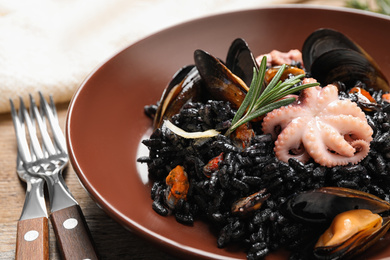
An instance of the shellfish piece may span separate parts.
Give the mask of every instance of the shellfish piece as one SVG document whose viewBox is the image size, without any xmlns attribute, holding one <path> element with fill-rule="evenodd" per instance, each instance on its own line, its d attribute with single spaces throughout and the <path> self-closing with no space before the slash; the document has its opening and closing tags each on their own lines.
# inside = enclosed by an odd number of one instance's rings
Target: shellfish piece
<svg viewBox="0 0 390 260">
<path fill-rule="evenodd" d="M 196 50 L 194 53 L 195 64 L 197 68 L 202 79 L 204 80 L 206 90 L 215 100 L 229 101 L 234 109 L 238 109 L 245 97 L 245 96 L 249 89 L 245 82 L 237 76 L 232 73 L 220 60 L 208 53 L 202 50 Z"/>
<path fill-rule="evenodd" d="M 166 202 L 169 208 L 174 209 L 176 204 L 181 199 L 187 200 L 187 195 L 189 188 L 189 183 L 187 174 L 184 170 L 183 166 L 178 165 L 173 169 L 170 172 L 166 178 L 166 183 L 168 187 L 166 191 Z"/>
<path fill-rule="evenodd" d="M 240 199 L 233 203 L 231 210 L 233 214 L 245 215 L 249 213 L 250 212 L 260 209 L 262 205 L 270 196 L 270 194 L 265 194 L 267 189 L 263 189 L 251 195 Z"/>
<path fill-rule="evenodd" d="M 350 258 L 359 254 L 367 249 L 383 236 L 387 231 L 389 227 L 389 221 L 387 221 L 382 226 L 383 220 L 381 216 L 364 209 L 357 209 L 344 212 L 337 215 L 328 229 L 321 235 L 314 248 L 314 256 L 318 259 L 342 259 Z"/>
<path fill-rule="evenodd" d="M 358 99 L 357 102 L 357 103 L 363 110 L 368 112 L 376 110 L 380 106 L 376 101 L 370 94 L 368 91 L 360 87 L 355 86 L 348 92 L 350 93 L 354 93 L 356 94 Z"/>
<path fill-rule="evenodd" d="M 382 223 L 382 218 L 380 215 L 372 213 L 371 211 L 363 209 L 359 209 L 357 210 L 352 210 L 341 213 L 335 217 L 331 225 L 323 234 L 316 243 L 315 247 L 334 246 L 344 242 L 354 236 L 361 232 L 368 230 L 377 231 L 381 227 Z"/>
<path fill-rule="evenodd" d="M 212 173 L 218 170 L 219 168 L 219 163 L 223 161 L 224 155 L 224 154 L 222 151 L 219 155 L 211 159 L 203 168 L 203 173 L 204 173 L 206 177 L 210 178 Z"/>
<path fill-rule="evenodd" d="M 308 36 L 305 41 L 302 48 L 302 57 L 305 68 L 309 70 L 313 63 L 318 57 L 327 52 L 332 50 L 339 49 L 350 49 L 360 53 L 365 51 L 344 34 L 335 30 L 326 28 L 316 30 Z"/>
<path fill-rule="evenodd" d="M 371 194 L 356 190 L 338 187 L 325 187 L 299 193 L 292 196 L 283 206 L 283 211 L 295 219 L 302 222 L 317 224 L 328 224 L 339 214 L 346 211 L 358 209 L 367 209 L 374 213 L 380 213 L 390 210 L 390 203 Z"/>
<path fill-rule="evenodd" d="M 253 70 L 254 66 L 258 71 L 258 66 L 256 60 L 247 43 L 244 39 L 240 38 L 236 38 L 232 43 L 228 51 L 226 59 L 226 67 L 230 69 L 231 72 L 243 80 L 247 86 L 250 86 L 253 76 Z"/>
<path fill-rule="evenodd" d="M 305 75 L 305 71 L 295 66 L 289 65 L 287 65 L 280 79 L 282 81 L 284 81 L 290 75 L 296 76 L 301 75 Z M 266 86 L 269 83 L 279 70 L 281 66 L 274 66 L 266 70 L 264 81 L 265 80 Z"/>
<path fill-rule="evenodd" d="M 231 135 L 234 143 L 237 148 L 243 149 L 249 145 L 251 143 L 250 142 L 255 135 L 255 134 L 254 130 L 250 127 L 248 123 L 247 123 L 238 127 Z"/>
<path fill-rule="evenodd" d="M 351 88 L 352 88 L 357 81 L 361 81 L 365 83 L 368 88 L 373 88 L 377 90 L 381 89 L 388 92 L 390 88 L 388 81 L 382 72 L 379 66 L 369 54 L 360 46 L 345 35 L 340 32 L 330 29 L 325 28 L 314 31 L 305 41 L 302 48 L 302 56 L 304 65 L 307 71 L 323 85 L 331 84 L 339 80 Z"/>
<path fill-rule="evenodd" d="M 203 84 L 199 74 L 195 66 L 193 65 L 189 65 L 182 68 L 175 74 L 170 82 L 164 91 L 158 105 L 154 119 L 153 125 L 154 129 L 159 128 L 162 124 L 164 119 L 170 119 L 174 115 L 180 112 L 181 108 L 187 103 L 191 101 L 195 102 L 200 100 L 202 96 Z"/>
<path fill-rule="evenodd" d="M 352 88 L 358 80 L 362 82 L 369 88 L 373 88 L 377 90 L 381 89 L 385 91 L 390 90 L 388 82 L 384 75 L 363 55 L 351 49 L 334 49 L 323 54 L 313 61 L 310 70 L 311 75 L 324 85 L 331 84 L 336 81 L 342 81 L 347 87 Z"/>
</svg>

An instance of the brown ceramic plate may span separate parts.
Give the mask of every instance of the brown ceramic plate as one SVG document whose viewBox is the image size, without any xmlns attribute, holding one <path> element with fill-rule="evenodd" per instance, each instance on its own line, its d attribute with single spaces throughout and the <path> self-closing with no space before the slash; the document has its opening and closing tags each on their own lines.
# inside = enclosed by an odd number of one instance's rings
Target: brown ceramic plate
<svg viewBox="0 0 390 260">
<path fill-rule="evenodd" d="M 151 209 L 150 184 L 142 180 L 143 169 L 137 164 L 136 159 L 139 155 L 140 142 L 149 132 L 152 122 L 143 113 L 144 106 L 156 102 L 173 74 L 182 66 L 192 63 L 194 49 L 203 49 L 225 60 L 227 50 L 233 40 L 238 37 L 245 38 L 255 55 L 268 52 L 274 49 L 286 51 L 292 48 L 301 48 L 304 40 L 313 31 L 321 27 L 334 28 L 352 37 L 375 58 L 390 79 L 390 33 L 390 19 L 383 16 L 346 9 L 317 8 L 299 5 L 300 6 L 280 6 L 222 14 L 181 24 L 153 35 L 130 46 L 113 57 L 92 73 L 79 89 L 72 100 L 68 113 L 66 131 L 71 160 L 81 182 L 92 197 L 111 217 L 126 227 L 148 240 L 154 242 L 178 256 L 208 259 L 245 259 L 245 253 L 236 248 L 218 249 L 216 245 L 216 239 L 205 224 L 198 222 L 191 228 L 177 223 L 173 217 L 161 217 Z M 383 252 L 377 249 L 377 256 L 390 256 L 390 250 Z M 269 259 L 285 259 L 287 255 L 279 254 Z"/>
</svg>

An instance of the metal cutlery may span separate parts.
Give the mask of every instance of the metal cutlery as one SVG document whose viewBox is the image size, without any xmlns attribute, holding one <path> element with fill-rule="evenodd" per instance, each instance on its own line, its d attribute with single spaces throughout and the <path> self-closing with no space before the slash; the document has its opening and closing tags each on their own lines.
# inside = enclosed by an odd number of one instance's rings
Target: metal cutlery
<svg viewBox="0 0 390 260">
<path fill-rule="evenodd" d="M 21 162 L 19 155 L 17 157 L 17 171 L 19 178 L 27 183 L 26 195 L 22 213 L 17 225 L 16 260 L 26 259 L 39 260 L 49 259 L 49 242 L 48 219 L 44 197 L 43 189 L 44 185 L 44 180 L 41 178 L 32 176 L 26 173 Z"/>
<path fill-rule="evenodd" d="M 42 178 L 46 181 L 50 200 L 50 217 L 60 250 L 64 259 L 98 259 L 91 235 L 83 214 L 79 205 L 70 192 L 64 181 L 62 174 L 63 169 L 67 166 L 69 160 L 68 157 L 65 138 L 59 125 L 55 107 L 52 97 L 49 104 L 39 91 L 40 99 L 40 110 L 30 94 L 30 115 L 21 97 L 20 100 L 19 113 L 17 113 L 13 102 L 11 99 L 11 113 L 13 118 L 15 129 L 19 155 L 24 168 L 29 175 Z M 23 130 L 26 125 L 27 133 Z"/>
</svg>

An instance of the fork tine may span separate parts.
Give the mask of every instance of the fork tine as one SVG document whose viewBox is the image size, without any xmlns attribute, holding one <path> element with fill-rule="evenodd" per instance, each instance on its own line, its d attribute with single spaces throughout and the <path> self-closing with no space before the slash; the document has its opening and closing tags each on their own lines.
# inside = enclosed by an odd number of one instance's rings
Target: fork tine
<svg viewBox="0 0 390 260">
<path fill-rule="evenodd" d="M 32 147 L 33 154 L 39 159 L 43 159 L 44 155 L 39 142 L 35 127 L 34 127 L 29 114 L 25 106 L 22 98 L 20 96 L 20 110 L 25 123 L 27 126 L 28 133 L 30 138 L 30 143 Z"/>
<path fill-rule="evenodd" d="M 57 145 L 61 152 L 66 153 L 67 153 L 65 138 L 59 125 L 58 119 L 57 117 L 57 113 L 55 109 L 53 101 L 51 97 L 51 106 L 49 105 L 43 96 L 44 95 L 40 92 L 39 91 L 41 106 L 45 113 L 48 120 L 53 133 L 53 136 Z"/>
<path fill-rule="evenodd" d="M 42 137 L 44 150 L 46 151 L 51 155 L 57 154 L 54 146 L 51 140 L 51 138 L 47 130 L 46 124 L 43 117 L 42 117 L 34 100 L 31 94 L 30 95 L 30 111 L 32 111 L 32 115 L 33 115 L 37 123 Z"/>
<path fill-rule="evenodd" d="M 18 113 L 17 113 L 13 102 L 12 99 L 9 99 L 11 107 L 11 113 L 14 125 L 17 142 L 18 148 L 18 154 L 20 154 L 21 159 L 26 162 L 30 162 L 32 160 L 31 155 L 29 151 L 29 146 L 27 142 L 25 130 L 24 125 L 21 121 L 22 119 L 21 120 L 22 115 L 18 115 Z"/>
</svg>

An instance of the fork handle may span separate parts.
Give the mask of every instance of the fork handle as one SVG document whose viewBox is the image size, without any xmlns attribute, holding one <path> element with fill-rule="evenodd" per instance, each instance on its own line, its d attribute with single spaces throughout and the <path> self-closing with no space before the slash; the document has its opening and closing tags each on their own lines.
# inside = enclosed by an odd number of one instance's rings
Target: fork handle
<svg viewBox="0 0 390 260">
<path fill-rule="evenodd" d="M 26 219 L 18 221 L 17 228 L 16 254 L 15 259 L 18 260 L 26 259 L 39 260 L 49 260 L 48 221 L 47 217 L 39 217 L 41 218 Z"/>
<path fill-rule="evenodd" d="M 52 223 L 57 240 L 63 259 L 99 259 L 94 245 L 92 237 L 83 214 L 79 205 L 76 205 L 52 212 L 50 216 L 50 219 Z"/>
</svg>

